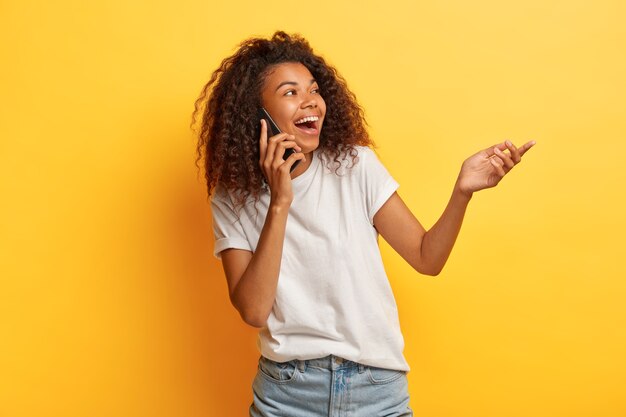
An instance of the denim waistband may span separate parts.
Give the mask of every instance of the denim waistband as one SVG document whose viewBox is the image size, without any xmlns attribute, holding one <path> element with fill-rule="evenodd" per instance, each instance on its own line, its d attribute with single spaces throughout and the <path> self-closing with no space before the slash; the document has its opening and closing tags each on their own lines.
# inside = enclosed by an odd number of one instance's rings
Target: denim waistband
<svg viewBox="0 0 626 417">
<path fill-rule="evenodd" d="M 325 357 L 302 360 L 295 360 L 300 371 L 304 372 L 305 368 L 310 366 L 325 369 L 331 370 L 346 369 L 355 367 L 359 367 L 359 373 L 363 372 L 365 368 L 365 365 L 352 361 L 333 355 L 329 355 Z"/>
</svg>

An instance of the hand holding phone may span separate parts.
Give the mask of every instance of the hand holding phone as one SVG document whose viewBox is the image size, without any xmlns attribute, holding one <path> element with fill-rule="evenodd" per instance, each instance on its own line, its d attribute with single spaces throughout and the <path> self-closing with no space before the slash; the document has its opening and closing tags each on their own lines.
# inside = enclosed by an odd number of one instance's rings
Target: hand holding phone
<svg viewBox="0 0 626 417">
<path fill-rule="evenodd" d="M 265 108 L 261 107 L 259 111 L 259 119 L 265 119 L 266 123 L 268 127 L 268 138 L 276 135 L 282 133 Z M 284 161 L 291 155 L 296 152 L 294 148 L 286 148 L 283 157 Z M 290 168 L 290 172 L 293 171 L 300 162 L 298 159 Z"/>
</svg>

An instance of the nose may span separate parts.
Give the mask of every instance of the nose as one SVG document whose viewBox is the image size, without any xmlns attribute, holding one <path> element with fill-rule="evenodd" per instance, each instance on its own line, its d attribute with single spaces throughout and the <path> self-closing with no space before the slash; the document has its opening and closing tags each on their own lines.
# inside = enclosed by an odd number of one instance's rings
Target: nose
<svg viewBox="0 0 626 417">
<path fill-rule="evenodd" d="M 301 104 L 301 108 L 313 107 L 313 108 L 317 107 L 317 96 L 313 94 L 307 94 L 303 100 Z"/>
</svg>

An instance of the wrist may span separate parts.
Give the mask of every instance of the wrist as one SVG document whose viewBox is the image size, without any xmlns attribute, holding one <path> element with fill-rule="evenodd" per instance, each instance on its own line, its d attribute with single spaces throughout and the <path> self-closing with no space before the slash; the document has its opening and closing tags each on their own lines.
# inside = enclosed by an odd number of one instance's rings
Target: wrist
<svg viewBox="0 0 626 417">
<path fill-rule="evenodd" d="M 457 181 L 454 187 L 453 194 L 454 195 L 458 196 L 460 198 L 468 201 L 471 200 L 471 199 L 473 195 L 473 191 L 468 190 L 464 190 L 461 186 L 458 180 Z"/>
<path fill-rule="evenodd" d="M 271 201 L 269 207 L 268 212 L 274 215 L 288 214 L 287 213 L 290 207 L 290 203 L 284 202 L 275 202 Z"/>
</svg>

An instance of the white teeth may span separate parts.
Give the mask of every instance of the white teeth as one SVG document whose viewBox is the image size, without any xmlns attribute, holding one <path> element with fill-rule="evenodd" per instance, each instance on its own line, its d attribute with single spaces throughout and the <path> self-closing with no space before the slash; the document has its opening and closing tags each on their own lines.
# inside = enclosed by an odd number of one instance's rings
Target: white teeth
<svg viewBox="0 0 626 417">
<path fill-rule="evenodd" d="M 310 121 L 315 121 L 319 120 L 319 117 L 317 116 L 309 116 L 305 117 L 296 121 L 295 124 L 299 124 Z"/>
</svg>

